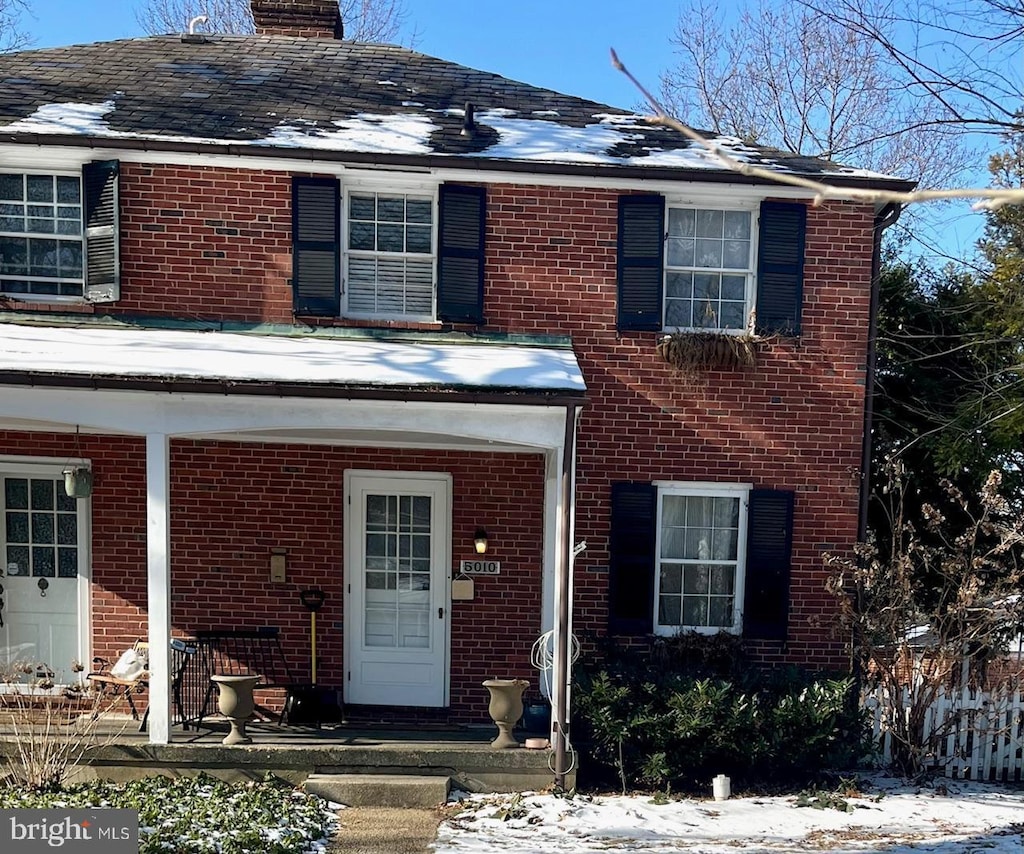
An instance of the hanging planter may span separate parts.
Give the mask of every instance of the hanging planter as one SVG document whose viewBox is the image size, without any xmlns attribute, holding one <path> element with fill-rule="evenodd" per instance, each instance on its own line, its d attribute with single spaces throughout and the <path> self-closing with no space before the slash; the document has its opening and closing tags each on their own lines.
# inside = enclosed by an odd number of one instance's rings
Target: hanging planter
<svg viewBox="0 0 1024 854">
<path fill-rule="evenodd" d="M 69 497 L 78 499 L 88 497 L 92 494 L 93 480 L 93 471 L 88 467 L 69 467 L 63 470 L 65 491 Z"/>
<path fill-rule="evenodd" d="M 657 345 L 658 352 L 670 365 L 684 372 L 697 372 L 714 368 L 741 369 L 755 366 L 757 358 L 757 338 L 747 333 L 735 335 L 716 332 L 679 332 L 662 336 Z"/>
</svg>

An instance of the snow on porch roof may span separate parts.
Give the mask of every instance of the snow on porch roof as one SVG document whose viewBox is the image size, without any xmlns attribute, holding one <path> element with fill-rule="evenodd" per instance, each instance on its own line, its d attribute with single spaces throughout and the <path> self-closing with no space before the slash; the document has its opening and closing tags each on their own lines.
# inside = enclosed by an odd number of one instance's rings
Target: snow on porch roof
<svg viewBox="0 0 1024 854">
<path fill-rule="evenodd" d="M 586 386 L 574 353 L 568 348 L 504 344 L 422 343 L 359 339 L 333 339 L 313 336 L 293 337 L 225 332 L 127 328 L 90 328 L 0 324 L 0 372 L 58 376 L 293 384 L 369 388 L 407 388 L 429 390 L 469 390 L 558 392 L 583 392 Z"/>
</svg>

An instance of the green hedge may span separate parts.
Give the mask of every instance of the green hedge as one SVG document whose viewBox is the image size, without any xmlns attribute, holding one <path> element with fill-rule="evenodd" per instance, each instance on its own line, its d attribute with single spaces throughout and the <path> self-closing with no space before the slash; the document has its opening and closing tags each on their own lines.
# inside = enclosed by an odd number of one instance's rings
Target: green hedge
<svg viewBox="0 0 1024 854">
<path fill-rule="evenodd" d="M 709 791 L 711 777 L 723 773 L 733 778 L 733 786 L 763 788 L 769 785 L 806 784 L 827 771 L 850 769 L 868 752 L 867 720 L 857 701 L 854 679 L 848 677 L 830 678 L 791 670 L 765 671 L 730 660 L 726 676 L 656 658 L 636 655 L 607 661 L 597 668 L 583 668 L 573 695 L 575 740 L 584 748 L 594 785 L 616 780 L 624 791 L 631 788 L 695 791 Z"/>
</svg>

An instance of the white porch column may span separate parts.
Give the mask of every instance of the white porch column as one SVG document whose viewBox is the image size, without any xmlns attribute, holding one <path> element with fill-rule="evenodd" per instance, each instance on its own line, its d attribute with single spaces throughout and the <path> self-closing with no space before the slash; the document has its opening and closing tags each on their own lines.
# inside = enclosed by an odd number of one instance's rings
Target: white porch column
<svg viewBox="0 0 1024 854">
<path fill-rule="evenodd" d="M 556 569 L 560 538 L 559 522 L 560 518 L 561 475 L 562 457 L 558 450 L 549 450 L 544 453 L 545 467 L 543 528 L 541 625 L 539 632 L 543 633 L 555 630 Z M 542 692 L 547 699 L 551 700 L 549 688 L 542 679 Z"/>
<path fill-rule="evenodd" d="M 554 649 L 552 675 L 552 743 L 554 750 L 555 785 L 564 788 L 570 764 L 568 755 L 569 745 L 570 698 L 572 671 L 571 650 L 572 626 L 572 574 L 574 554 L 575 466 L 575 443 L 579 407 L 570 404 L 565 412 L 565 437 L 563 445 L 558 454 L 561 464 L 560 485 L 557 515 L 558 546 L 555 565 L 554 614 Z"/>
<path fill-rule="evenodd" d="M 170 504 L 169 437 L 165 434 L 149 434 L 146 438 L 147 460 L 147 555 L 148 577 L 148 630 L 150 671 L 149 700 L 149 744 L 167 744 L 170 740 L 170 637 L 171 621 L 170 598 Z"/>
</svg>

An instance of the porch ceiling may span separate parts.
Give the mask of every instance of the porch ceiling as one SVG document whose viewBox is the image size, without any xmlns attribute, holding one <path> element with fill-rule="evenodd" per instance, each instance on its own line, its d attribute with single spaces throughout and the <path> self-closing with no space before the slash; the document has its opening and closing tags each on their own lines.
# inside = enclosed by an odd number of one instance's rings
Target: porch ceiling
<svg viewBox="0 0 1024 854">
<path fill-rule="evenodd" d="M 520 452 L 526 450 L 522 445 L 511 442 L 499 442 L 493 439 L 432 433 L 425 430 L 411 429 L 395 431 L 364 429 L 307 429 L 260 430 L 241 433 L 223 433 L 191 436 L 195 438 L 227 441 L 319 445 L 340 445 L 356 447 L 385 447 L 394 448 L 481 450 L 500 452 Z"/>
</svg>

